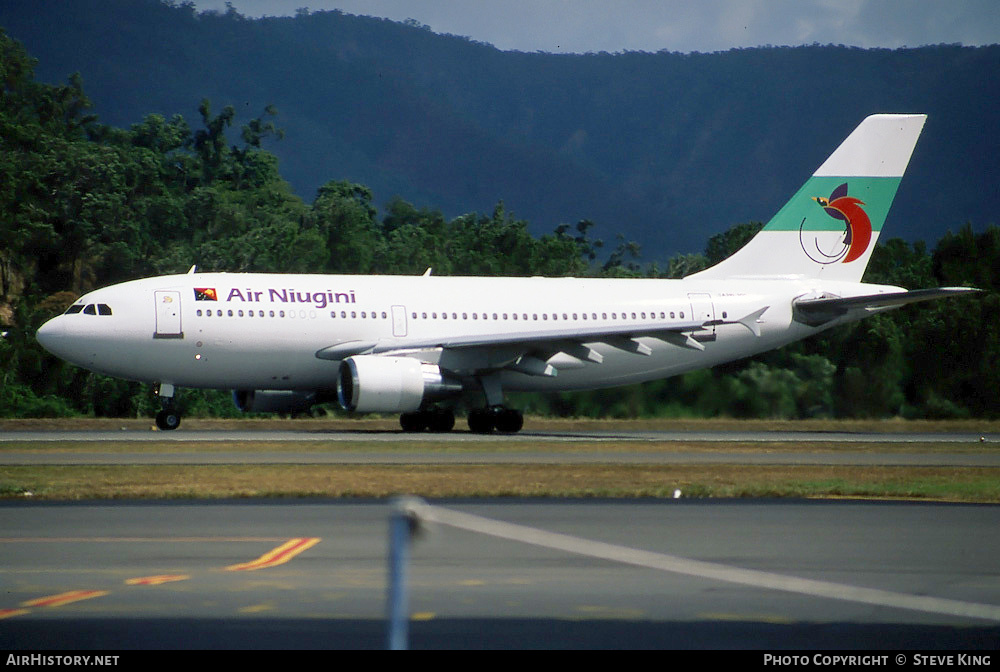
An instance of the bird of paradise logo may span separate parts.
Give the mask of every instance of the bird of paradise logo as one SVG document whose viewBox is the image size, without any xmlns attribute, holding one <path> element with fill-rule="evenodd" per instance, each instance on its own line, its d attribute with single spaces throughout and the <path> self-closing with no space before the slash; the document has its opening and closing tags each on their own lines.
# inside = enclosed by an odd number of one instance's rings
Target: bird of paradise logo
<svg viewBox="0 0 1000 672">
<path fill-rule="evenodd" d="M 849 263 L 861 257 L 871 243 L 872 229 L 870 219 L 862 206 L 866 204 L 859 199 L 848 196 L 848 184 L 844 183 L 834 189 L 829 198 L 819 197 L 812 197 L 824 210 L 828 215 L 845 223 L 845 233 L 839 244 L 841 248 L 830 254 L 820 249 L 818 239 L 814 239 L 811 250 L 803 238 L 803 231 L 807 218 L 803 218 L 800 228 L 800 245 L 809 258 L 818 263 L 829 264 L 838 262 Z"/>
</svg>

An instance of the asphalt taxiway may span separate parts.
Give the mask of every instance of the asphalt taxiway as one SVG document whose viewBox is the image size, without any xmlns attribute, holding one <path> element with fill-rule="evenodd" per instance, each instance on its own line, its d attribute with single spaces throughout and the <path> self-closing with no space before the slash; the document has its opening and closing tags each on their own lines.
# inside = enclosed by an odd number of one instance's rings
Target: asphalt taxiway
<svg viewBox="0 0 1000 672">
<path fill-rule="evenodd" d="M 438 502 L 449 509 L 667 559 L 644 567 L 428 523 L 414 544 L 410 569 L 410 645 L 414 648 L 524 648 L 993 649 L 1000 638 L 1000 505 L 838 501 L 656 500 L 529 501 L 524 500 Z M 387 548 L 390 505 L 385 501 L 280 500 L 195 502 L 0 502 L 0 586 L 0 645 L 8 650 L 139 649 L 383 648 L 386 643 Z M 394 431 L 179 430 L 173 431 L 0 431 L 0 464 L 451 463 L 604 463 L 873 464 L 998 467 L 998 435 L 893 433 L 530 431 L 511 436 L 404 434 Z M 731 577 L 781 577 L 782 587 L 811 582 L 843 587 L 843 595 L 813 594 Z M 721 570 L 701 573 L 684 570 L 701 562 Z M 241 451 L 244 440 L 275 446 Z M 558 449 L 527 447 L 528 442 L 557 445 Z M 876 596 L 869 600 L 843 599 L 855 594 Z M 882 451 L 861 444 L 887 444 Z"/>
<path fill-rule="evenodd" d="M 438 502 L 448 509 L 671 559 L 665 568 L 642 567 L 434 524 L 425 525 L 414 544 L 410 566 L 410 647 L 415 648 L 524 648 L 993 649 L 1000 638 L 999 506 L 988 505 L 846 502 L 686 500 Z M 9 650 L 138 649 L 381 648 L 385 646 L 389 503 L 381 501 L 225 501 L 221 502 L 63 503 L 0 503 L 0 543 L 3 547 L 0 646 Z M 725 571 L 790 577 L 789 590 L 732 581 Z M 844 600 L 805 594 L 794 588 L 798 580 L 844 585 Z M 930 609 L 900 608 L 882 594 L 925 597 Z M 719 578 L 693 574 L 685 569 L 688 560 L 724 568 Z M 851 591 L 875 594 L 878 600 L 849 600 Z M 967 605 L 979 616 L 960 615 Z"/>
</svg>

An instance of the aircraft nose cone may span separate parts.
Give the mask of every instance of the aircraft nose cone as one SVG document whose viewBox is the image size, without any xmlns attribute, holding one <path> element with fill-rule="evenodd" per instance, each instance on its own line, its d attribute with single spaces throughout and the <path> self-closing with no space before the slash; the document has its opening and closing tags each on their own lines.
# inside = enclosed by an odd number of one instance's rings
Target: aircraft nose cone
<svg viewBox="0 0 1000 672">
<path fill-rule="evenodd" d="M 47 351 L 58 356 L 63 356 L 64 345 L 66 337 L 66 332 L 58 317 L 46 321 L 36 332 L 36 339 Z"/>
</svg>

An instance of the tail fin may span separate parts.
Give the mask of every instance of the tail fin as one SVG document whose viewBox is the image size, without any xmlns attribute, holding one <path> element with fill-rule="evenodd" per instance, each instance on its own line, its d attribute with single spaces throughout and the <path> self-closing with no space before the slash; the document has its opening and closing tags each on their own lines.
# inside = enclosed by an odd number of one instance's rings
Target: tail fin
<svg viewBox="0 0 1000 672">
<path fill-rule="evenodd" d="M 711 279 L 744 276 L 798 276 L 860 282 L 927 115 L 882 115 L 868 116 L 820 167 L 795 195 L 744 248 L 715 266 L 690 276 Z"/>
</svg>

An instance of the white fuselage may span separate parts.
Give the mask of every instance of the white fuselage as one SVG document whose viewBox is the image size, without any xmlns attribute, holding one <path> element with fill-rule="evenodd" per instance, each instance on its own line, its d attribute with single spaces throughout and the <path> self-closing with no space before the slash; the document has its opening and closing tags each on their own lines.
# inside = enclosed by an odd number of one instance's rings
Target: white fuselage
<svg viewBox="0 0 1000 672">
<path fill-rule="evenodd" d="M 461 376 L 493 367 L 501 371 L 504 390 L 566 390 L 608 387 L 668 377 L 772 349 L 821 331 L 792 320 L 792 302 L 796 297 L 831 292 L 843 297 L 873 292 L 874 286 L 807 279 L 652 280 L 556 278 L 506 278 L 195 273 L 137 280 L 90 292 L 73 305 L 108 307 L 102 311 L 89 309 L 54 317 L 39 330 L 39 339 L 51 352 L 87 369 L 119 378 L 197 388 L 327 390 L 335 388 L 339 361 L 316 357 L 322 349 L 349 342 L 374 343 L 432 363 Z M 644 355 L 599 338 L 584 344 L 600 355 L 603 361 L 588 361 L 548 348 L 545 353 L 558 375 L 531 375 L 503 369 L 511 354 L 504 345 L 457 352 L 433 345 L 438 339 L 478 337 L 484 340 L 505 335 L 614 326 L 635 326 L 637 332 L 652 326 L 695 320 L 706 325 L 692 334 L 703 349 L 648 336 L 635 339 L 649 349 Z M 736 320 L 763 309 L 756 332 Z"/>
</svg>

